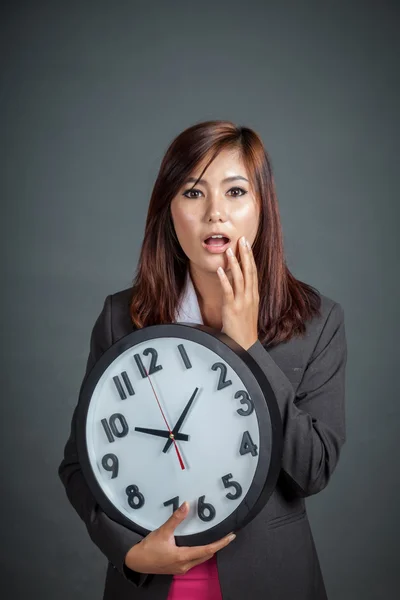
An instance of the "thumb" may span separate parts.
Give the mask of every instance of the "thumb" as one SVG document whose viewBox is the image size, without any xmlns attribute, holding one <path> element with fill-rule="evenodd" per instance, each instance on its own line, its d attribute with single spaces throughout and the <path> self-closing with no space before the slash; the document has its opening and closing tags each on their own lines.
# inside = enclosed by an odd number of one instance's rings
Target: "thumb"
<svg viewBox="0 0 400 600">
<path fill-rule="evenodd" d="M 160 532 L 165 534 L 168 536 L 173 535 L 176 528 L 186 517 L 188 513 L 188 503 L 185 501 L 171 516 L 159 529 Z"/>
</svg>

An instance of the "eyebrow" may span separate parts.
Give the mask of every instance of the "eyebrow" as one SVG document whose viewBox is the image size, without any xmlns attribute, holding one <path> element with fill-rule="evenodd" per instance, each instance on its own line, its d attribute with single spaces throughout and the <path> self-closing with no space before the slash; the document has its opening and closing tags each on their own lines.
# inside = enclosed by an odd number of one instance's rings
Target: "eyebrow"
<svg viewBox="0 0 400 600">
<path fill-rule="evenodd" d="M 198 182 L 196 177 L 188 177 L 184 182 L 184 184 L 189 183 L 195 183 L 196 181 L 200 184 L 207 185 L 207 181 L 201 178 Z M 244 177 L 242 176 L 231 176 L 222 180 L 222 183 L 235 181 L 236 180 L 243 180 L 247 182 L 249 181 Z"/>
</svg>

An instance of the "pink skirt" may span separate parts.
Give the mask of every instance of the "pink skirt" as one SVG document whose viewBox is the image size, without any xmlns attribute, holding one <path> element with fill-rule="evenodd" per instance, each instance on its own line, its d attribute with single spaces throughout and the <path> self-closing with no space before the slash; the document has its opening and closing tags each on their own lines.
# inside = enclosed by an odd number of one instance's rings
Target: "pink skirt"
<svg viewBox="0 0 400 600">
<path fill-rule="evenodd" d="M 215 554 L 211 559 L 190 569 L 185 575 L 174 575 L 167 600 L 222 600 L 222 596 L 219 581 L 216 558 Z"/>
</svg>

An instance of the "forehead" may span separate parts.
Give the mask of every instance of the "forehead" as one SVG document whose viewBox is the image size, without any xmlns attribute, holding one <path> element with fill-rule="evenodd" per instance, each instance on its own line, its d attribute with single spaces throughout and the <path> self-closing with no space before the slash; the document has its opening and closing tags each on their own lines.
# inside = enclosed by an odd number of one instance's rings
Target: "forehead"
<svg viewBox="0 0 400 600">
<path fill-rule="evenodd" d="M 240 176 L 250 180 L 244 163 L 238 150 L 230 149 L 223 149 L 211 163 L 201 177 L 206 181 L 213 179 L 221 180 L 225 178 L 236 176 Z M 208 156 L 201 161 L 191 173 L 191 177 L 199 177 L 206 165 L 210 157 Z"/>
</svg>

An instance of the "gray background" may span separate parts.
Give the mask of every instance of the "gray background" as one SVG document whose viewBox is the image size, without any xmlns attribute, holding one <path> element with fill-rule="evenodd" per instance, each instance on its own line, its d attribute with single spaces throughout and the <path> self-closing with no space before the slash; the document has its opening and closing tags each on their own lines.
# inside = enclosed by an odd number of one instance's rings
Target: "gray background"
<svg viewBox="0 0 400 600">
<path fill-rule="evenodd" d="M 186 127 L 209 118 L 226 118 L 254 128 L 261 136 L 273 160 L 289 267 L 292 272 L 344 306 L 348 341 L 347 438 L 338 467 L 327 489 L 306 501 L 330 600 L 394 598 L 400 584 L 397 543 L 399 494 L 397 437 L 399 433 L 397 315 L 399 300 L 398 238 L 399 208 L 397 191 L 399 78 L 397 64 L 399 13 L 396 2 L 230 2 L 12 2 L 3 4 L 1 20 L 1 132 L 2 356 L 2 559 L 2 598 L 101 599 L 106 562 L 67 500 L 57 474 L 87 356 L 90 332 L 106 295 L 129 286 L 134 275 L 150 193 L 164 152 L 173 138 Z"/>
</svg>

